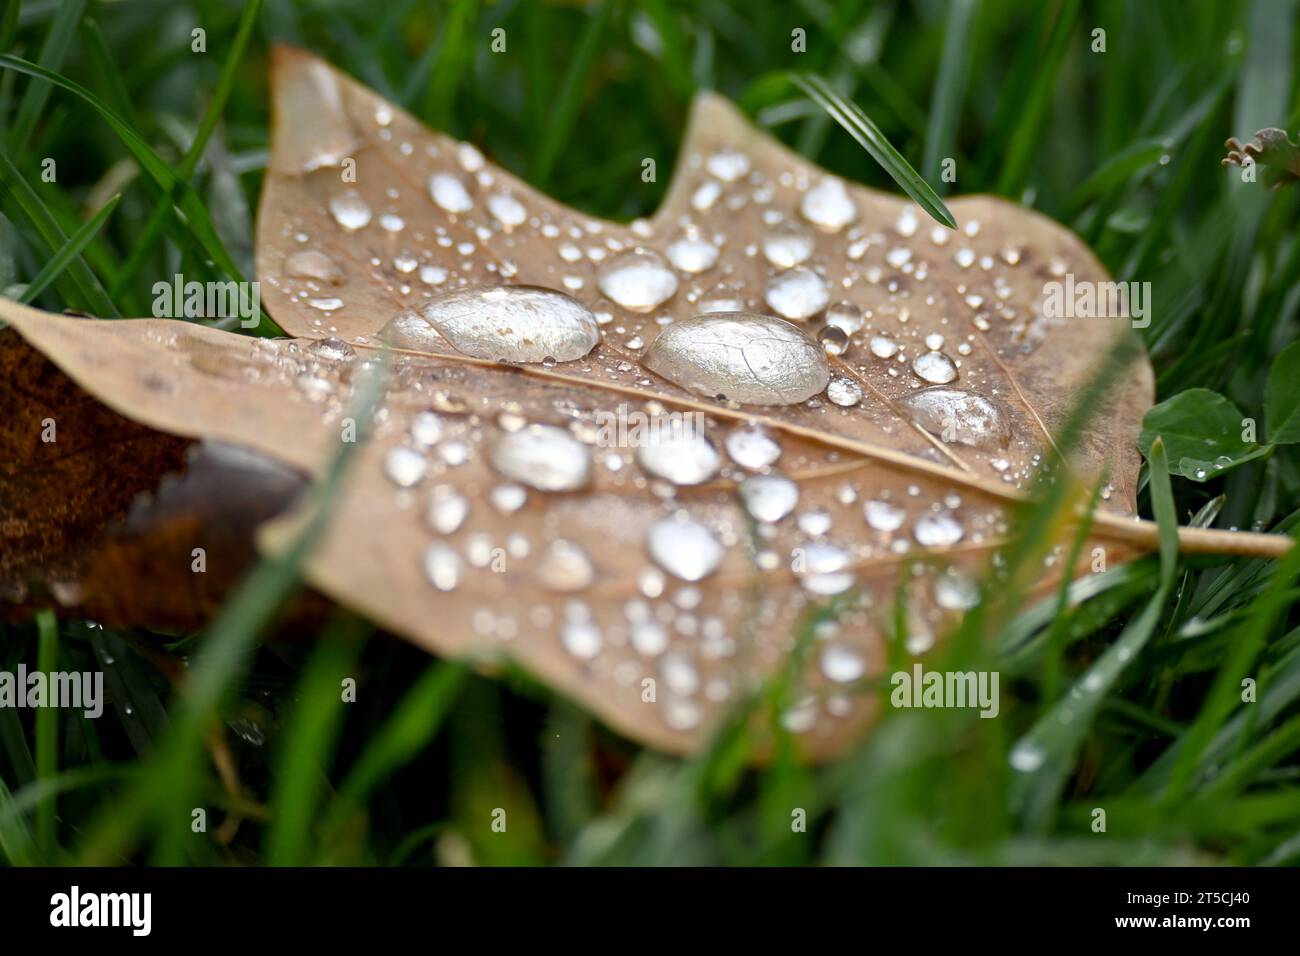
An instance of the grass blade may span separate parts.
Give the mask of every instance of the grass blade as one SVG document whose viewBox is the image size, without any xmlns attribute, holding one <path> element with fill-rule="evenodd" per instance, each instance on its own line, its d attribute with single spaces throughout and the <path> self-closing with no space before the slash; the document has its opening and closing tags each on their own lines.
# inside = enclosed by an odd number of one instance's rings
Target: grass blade
<svg viewBox="0 0 1300 956">
<path fill-rule="evenodd" d="M 63 0 L 59 9 L 52 17 L 52 23 L 41 50 L 39 62 L 42 67 L 54 71 L 61 67 L 73 39 L 85 5 L 85 0 Z M 8 152 L 21 157 L 25 152 L 38 122 L 46 107 L 51 90 L 50 82 L 35 78 L 27 87 L 20 103 L 17 115 L 7 140 Z M 18 7 L 18 2 L 10 2 L 7 6 Z"/>
<path fill-rule="evenodd" d="M 969 35 L 972 18 L 979 0 L 952 0 L 949 7 L 939 70 L 935 83 L 926 135 L 922 172 L 927 181 L 939 183 L 937 189 L 946 192 L 946 184 L 940 180 L 940 164 L 944 158 L 953 156 L 957 130 L 969 62 Z"/>
<path fill-rule="evenodd" d="M 821 77 L 814 74 L 790 73 L 788 78 L 811 99 L 828 112 L 880 165 L 911 198 L 935 220 L 950 228 L 956 228 L 956 222 L 940 198 L 930 186 L 888 141 L 876 126 L 859 107 L 839 95 Z"/>
<path fill-rule="evenodd" d="M 121 199 L 121 193 L 112 197 L 94 216 L 83 225 L 47 263 L 32 281 L 19 301 L 25 304 L 33 302 L 37 296 L 77 258 L 88 243 L 95 237 L 111 215 Z"/>
</svg>

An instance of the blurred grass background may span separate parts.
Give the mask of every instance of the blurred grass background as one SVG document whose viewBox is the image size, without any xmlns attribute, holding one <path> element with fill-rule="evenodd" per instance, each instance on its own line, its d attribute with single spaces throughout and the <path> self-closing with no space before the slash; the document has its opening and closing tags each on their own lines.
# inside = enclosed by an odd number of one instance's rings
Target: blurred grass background
<svg viewBox="0 0 1300 956">
<path fill-rule="evenodd" d="M 204 635 L 161 635 L 41 617 L 0 631 L 0 664 L 104 670 L 113 705 L 97 722 L 70 712 L 0 710 L 0 853 L 7 862 L 937 864 L 964 863 L 1292 863 L 1300 861 L 1300 636 L 1294 609 L 1296 560 L 1175 559 L 1166 554 L 1088 577 L 1039 610 L 974 620 L 932 666 L 1002 672 L 1003 717 L 984 721 L 965 711 L 894 712 L 856 752 L 826 768 L 801 767 L 784 745 L 761 771 L 747 768 L 754 737 L 738 719 L 705 753 L 683 762 L 640 750 L 518 673 L 493 682 L 427 656 L 342 614 L 312 646 L 260 640 L 293 583 L 293 562 L 260 568 Z M 1153 322 L 1143 333 L 1164 399 L 1194 386 L 1221 390 L 1249 415 L 1259 415 L 1270 360 L 1295 337 L 1300 268 L 1295 188 L 1269 193 L 1220 167 L 1224 140 L 1274 125 L 1297 131 L 1296 8 L 1291 0 L 1045 0 L 883 0 L 512 2 L 229 2 L 34 0 L 4 5 L 0 49 L 84 86 L 162 159 L 159 172 L 85 99 L 10 67 L 0 71 L 0 287 L 49 308 L 146 316 L 158 278 L 252 275 L 252 221 L 268 146 L 266 64 L 271 41 L 299 43 L 571 205 L 616 219 L 653 212 L 666 185 L 693 90 L 720 89 L 786 142 L 833 171 L 886 190 L 895 185 L 850 137 L 782 78 L 788 70 L 817 72 L 864 111 L 940 193 L 996 192 L 1037 208 L 1082 234 L 1118 278 L 1153 282 Z M 1145 514 L 1224 527 L 1290 530 L 1300 518 L 1296 453 L 1284 447 L 1204 484 L 1169 478 L 1159 451 L 1151 459 Z M 1094 705 L 1053 731 L 1060 707 L 1116 639 L 1138 649 Z M 159 655 L 191 665 L 192 691 L 179 700 L 156 664 Z M 1012 767 L 1017 742 L 1041 745 L 1045 759 L 1031 771 Z M 780 679 L 752 707 L 778 710 L 790 683 Z M 344 675 L 358 678 L 358 702 L 340 708 L 336 689 Z M 1258 680 L 1258 702 L 1239 703 L 1244 676 Z M 658 183 L 641 183 L 642 158 L 657 159 Z M 943 158 L 956 159 L 956 184 L 938 179 Z M 207 832 L 193 832 L 193 807 L 207 808 Z M 505 29 L 506 53 L 489 51 L 494 29 Z M 806 53 L 791 52 L 794 29 L 806 30 Z M 44 160 L 54 159 L 58 181 L 41 182 Z M 205 30 L 206 53 L 191 51 L 195 28 Z M 506 810 L 506 833 L 491 828 L 495 808 Z M 1107 831 L 1094 832 L 1095 809 L 1106 810 Z"/>
</svg>

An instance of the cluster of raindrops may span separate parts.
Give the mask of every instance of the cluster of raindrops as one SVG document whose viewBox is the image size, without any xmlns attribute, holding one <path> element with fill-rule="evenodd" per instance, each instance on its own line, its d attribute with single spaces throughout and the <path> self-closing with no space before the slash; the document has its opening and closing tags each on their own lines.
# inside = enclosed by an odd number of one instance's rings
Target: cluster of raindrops
<svg viewBox="0 0 1300 956">
<path fill-rule="evenodd" d="M 914 429 L 928 438 L 916 454 L 971 458 L 1012 484 L 1024 481 L 1036 463 L 996 355 L 1005 346 L 1032 350 L 1051 332 L 1039 302 L 1018 302 L 1013 272 L 1027 261 L 1020 247 L 989 247 L 973 219 L 956 232 L 929 224 L 914 206 L 866 197 L 837 178 L 795 168 L 768 171 L 743 149 L 725 145 L 684 158 L 688 200 L 670 224 L 646 219 L 618 228 L 534 197 L 469 145 L 423 134 L 387 107 L 376 107 L 368 140 L 413 174 L 384 188 L 330 185 L 322 202 L 335 231 L 317 236 L 301 223 L 285 226 L 287 253 L 271 284 L 313 315 L 322 350 L 341 362 L 356 360 L 352 351 L 381 343 L 405 351 L 525 366 L 652 391 L 675 389 L 730 410 L 783 406 L 826 428 Z M 420 558 L 422 574 L 437 594 L 485 594 L 471 615 L 475 631 L 507 642 L 543 630 L 575 663 L 633 690 L 649 675 L 666 688 L 660 716 L 673 730 L 694 730 L 711 709 L 733 698 L 744 582 L 755 570 L 788 576 L 805 600 L 847 599 L 842 617 L 823 626 L 816 657 L 820 679 L 838 692 L 800 699 L 785 718 L 789 729 L 807 733 L 827 719 L 857 714 L 862 703 L 843 691 L 876 667 L 869 650 L 879 614 L 861 571 L 872 563 L 989 544 L 1005 531 L 1001 509 L 891 475 L 860 470 L 809 482 L 798 470 L 827 468 L 828 460 L 762 423 L 710 417 L 703 431 L 675 417 L 632 449 L 602 447 L 589 415 L 558 401 L 548 417 L 500 403 L 494 413 L 449 402 L 411 414 L 383 455 L 381 468 L 403 507 L 417 506 L 430 539 Z M 606 517 L 637 529 L 637 569 L 630 582 L 555 516 L 574 495 L 613 491 L 643 493 L 636 507 Z M 964 611 L 979 599 L 970 575 L 944 565 L 912 612 L 910 650 L 926 651 L 945 613 Z M 557 601 L 528 610 L 502 598 L 496 558 Z M 389 310 L 380 327 L 342 342 L 336 318 L 376 307 L 378 287 Z M 789 633 L 801 601 L 782 608 L 773 596 L 763 626 Z M 299 387 L 307 396 L 326 397 L 338 384 L 307 369 Z M 633 587 L 615 603 L 588 599 L 593 587 Z"/>
</svg>

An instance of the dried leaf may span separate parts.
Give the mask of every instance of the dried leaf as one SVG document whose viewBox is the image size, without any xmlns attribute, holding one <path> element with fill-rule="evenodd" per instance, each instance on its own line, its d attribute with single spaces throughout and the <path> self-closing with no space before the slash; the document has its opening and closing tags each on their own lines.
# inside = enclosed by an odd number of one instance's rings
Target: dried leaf
<svg viewBox="0 0 1300 956">
<path fill-rule="evenodd" d="M 622 226 L 553 203 L 467 146 L 434 132 L 310 55 L 282 48 L 275 54 L 273 151 L 259 216 L 258 269 L 265 306 L 294 340 L 255 340 L 176 321 L 95 322 L 56 317 L 4 302 L 0 314 L 77 382 L 120 413 L 161 431 L 242 445 L 316 475 L 348 434 L 351 383 L 384 342 L 399 348 L 371 442 L 361 450 L 324 541 L 305 568 L 316 588 L 440 655 L 509 655 L 631 737 L 674 752 L 695 747 L 723 711 L 786 660 L 804 613 L 833 597 L 844 606 L 824 625 L 787 724 L 813 758 L 834 754 L 859 733 L 878 705 L 863 683 L 883 668 L 883 640 L 900 580 L 908 586 L 909 647 L 919 654 L 961 615 L 1037 465 L 1097 362 L 1129 328 L 1126 319 L 1051 320 L 1041 313 L 1044 284 L 1073 273 L 1076 283 L 1107 279 L 1093 255 L 1060 225 L 1001 200 L 973 196 L 950 203 L 959 231 L 930 226 L 910 203 L 831 178 L 750 125 L 721 97 L 699 96 L 667 201 L 652 219 Z M 1155 525 L 1133 519 L 1141 416 L 1152 400 L 1152 373 L 1144 360 L 1114 392 L 1082 444 L 1076 466 L 1110 481 L 1092 536 L 1116 560 L 1155 547 Z M 1231 536 L 1199 530 L 1183 546 L 1220 549 Z M 288 533 L 283 521 L 263 535 L 270 549 Z M 1246 536 L 1264 554 L 1283 543 Z"/>
</svg>

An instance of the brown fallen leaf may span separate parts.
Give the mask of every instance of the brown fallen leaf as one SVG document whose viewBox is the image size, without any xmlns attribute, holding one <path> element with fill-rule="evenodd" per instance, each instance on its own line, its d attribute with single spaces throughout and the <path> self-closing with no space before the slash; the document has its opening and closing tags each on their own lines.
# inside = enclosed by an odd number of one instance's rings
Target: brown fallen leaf
<svg viewBox="0 0 1300 956">
<path fill-rule="evenodd" d="M 1045 282 L 1108 280 L 1091 252 L 1058 224 L 999 199 L 970 196 L 950 203 L 959 231 L 930 224 L 911 203 L 832 178 L 757 130 L 720 96 L 698 96 L 667 201 L 652 219 L 625 225 L 598 220 L 548 200 L 465 144 L 440 136 L 309 54 L 281 47 L 273 58 L 274 144 L 258 222 L 258 268 L 264 305 L 297 340 L 256 340 L 173 320 L 99 322 L 56 317 L 4 302 L 0 314 L 80 385 L 123 415 L 164 432 L 241 445 L 317 475 L 356 426 L 347 418 L 354 382 L 384 344 L 395 349 L 385 401 L 305 575 L 317 589 L 440 655 L 509 655 L 631 737 L 673 752 L 695 747 L 727 707 L 786 660 L 808 609 L 834 598 L 843 606 L 822 626 L 796 702 L 782 718 L 812 758 L 834 755 L 858 734 L 878 705 L 862 684 L 883 667 L 883 640 L 901 580 L 908 594 L 909 650 L 920 655 L 971 605 L 975 582 L 1009 532 L 1008 520 L 1100 359 L 1130 330 L 1128 319 L 1049 319 L 1042 310 Z M 1155 547 L 1155 525 L 1135 519 L 1139 423 L 1152 398 L 1152 371 L 1143 359 L 1111 393 L 1073 461 L 1084 478 L 1109 477 L 1091 535 L 1113 563 Z M 1183 549 L 1279 554 L 1291 539 L 1183 529 Z M 262 537 L 270 549 L 287 534 L 283 521 Z"/>
</svg>

